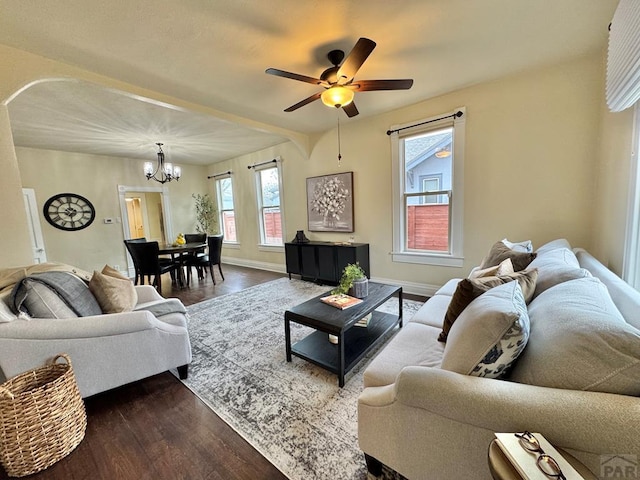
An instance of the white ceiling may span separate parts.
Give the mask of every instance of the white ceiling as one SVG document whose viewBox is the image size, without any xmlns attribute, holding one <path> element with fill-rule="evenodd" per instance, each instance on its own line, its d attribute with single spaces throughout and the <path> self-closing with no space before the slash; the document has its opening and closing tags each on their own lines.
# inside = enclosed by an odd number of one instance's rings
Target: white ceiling
<svg viewBox="0 0 640 480">
<path fill-rule="evenodd" d="M 315 77 L 330 65 L 325 54 L 336 47 L 348 53 L 360 36 L 373 39 L 378 45 L 357 74 L 356 79 L 414 78 L 414 86 L 408 91 L 357 92 L 355 99 L 360 115 L 344 122 L 352 122 L 467 86 L 539 66 L 602 50 L 606 46 L 607 28 L 619 0 L 333 0 L 234 0 L 109 0 L 63 0 L 52 2 L 33 0 L 0 0 L 0 43 L 48 57 L 139 86 L 234 115 L 302 133 L 322 132 L 335 126 L 337 114 L 317 101 L 289 114 L 282 110 L 319 90 L 313 85 L 264 74 L 268 66 Z M 209 163 L 282 142 L 283 138 L 198 114 L 168 108 L 76 82 L 38 83 L 18 96 L 8 107 L 17 145 L 137 157 L 146 156 L 157 140 L 165 143 L 174 155 L 173 160 L 188 163 Z"/>
</svg>

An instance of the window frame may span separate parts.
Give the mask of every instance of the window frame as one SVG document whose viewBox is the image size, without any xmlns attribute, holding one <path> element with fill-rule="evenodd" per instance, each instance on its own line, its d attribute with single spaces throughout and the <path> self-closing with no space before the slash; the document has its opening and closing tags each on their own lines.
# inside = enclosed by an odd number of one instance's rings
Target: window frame
<svg viewBox="0 0 640 480">
<path fill-rule="evenodd" d="M 406 124 L 391 126 L 391 142 L 393 209 L 393 240 L 392 261 L 400 263 L 411 263 L 453 267 L 460 268 L 464 264 L 463 247 L 464 164 L 466 111 L 464 106 L 445 113 Z M 410 250 L 406 248 L 406 227 L 405 186 L 406 177 L 405 173 L 404 142 L 405 138 L 448 127 L 453 127 L 452 193 L 449 200 L 450 208 L 449 252 L 433 252 Z M 459 111 L 463 113 L 459 118 L 453 115 Z M 448 117 L 441 120 L 436 120 L 443 117 Z"/>
<path fill-rule="evenodd" d="M 231 173 L 226 173 L 215 178 L 216 198 L 218 205 L 218 219 L 221 231 L 224 235 L 224 230 L 223 213 L 230 211 L 234 213 L 235 231 L 236 240 L 234 241 L 228 240 L 226 236 L 223 237 L 223 244 L 232 245 L 240 245 L 240 238 L 238 230 L 238 225 L 235 206 L 236 204 L 236 195 L 233 178 Z M 228 178 L 231 182 L 232 195 L 233 209 L 223 209 L 222 193 L 222 189 L 219 182 Z"/>
<path fill-rule="evenodd" d="M 285 234 L 285 229 L 283 199 L 283 181 L 280 157 L 277 157 L 273 163 L 268 162 L 264 165 L 254 167 L 256 194 L 256 202 L 257 210 L 259 239 L 258 240 L 258 249 L 262 251 L 267 251 L 284 252 Z M 267 244 L 265 241 L 266 236 L 263 212 L 264 208 L 273 208 L 273 206 L 263 207 L 261 171 L 275 168 L 277 172 L 279 195 L 279 205 L 282 236 L 282 243 L 278 245 L 276 244 Z"/>
</svg>

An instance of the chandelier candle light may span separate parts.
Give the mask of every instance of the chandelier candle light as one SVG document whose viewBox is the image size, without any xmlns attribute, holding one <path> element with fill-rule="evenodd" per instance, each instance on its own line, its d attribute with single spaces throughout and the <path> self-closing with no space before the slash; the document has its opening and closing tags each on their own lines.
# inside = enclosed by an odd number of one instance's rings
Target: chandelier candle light
<svg viewBox="0 0 640 480">
<path fill-rule="evenodd" d="M 145 162 L 144 167 L 144 173 L 148 180 L 153 179 L 162 184 L 174 180 L 178 181 L 181 176 L 181 168 L 178 166 L 174 166 L 170 163 L 165 163 L 164 153 L 162 150 L 163 143 L 156 143 L 159 150 L 157 154 L 158 157 L 157 162 L 157 166 L 154 171 L 153 162 Z"/>
</svg>

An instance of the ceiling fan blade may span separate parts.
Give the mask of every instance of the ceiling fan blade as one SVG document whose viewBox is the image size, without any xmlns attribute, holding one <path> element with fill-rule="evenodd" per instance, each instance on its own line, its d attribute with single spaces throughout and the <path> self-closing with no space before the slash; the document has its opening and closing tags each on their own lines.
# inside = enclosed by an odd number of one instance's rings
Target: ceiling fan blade
<svg viewBox="0 0 640 480">
<path fill-rule="evenodd" d="M 284 110 L 286 112 L 291 112 L 316 100 L 320 98 L 322 93 L 323 92 L 319 92 L 315 94 L 291 106 Z"/>
<path fill-rule="evenodd" d="M 359 80 L 348 86 L 355 90 L 360 91 L 391 90 L 403 90 L 410 89 L 413 84 L 413 79 L 399 79 L 395 80 Z"/>
<path fill-rule="evenodd" d="M 272 68 L 269 68 L 264 71 L 268 74 L 300 81 L 317 85 L 323 85 L 326 83 L 319 79 L 303 75 Z"/>
<path fill-rule="evenodd" d="M 352 101 L 352 102 L 342 108 L 347 115 L 349 117 L 353 117 L 359 114 L 359 112 L 355 104 L 356 103 Z"/>
<path fill-rule="evenodd" d="M 337 73 L 337 79 L 345 78 L 348 81 L 354 78 L 357 72 L 376 46 L 375 42 L 366 38 L 360 38 L 354 47 L 348 55 L 339 69 Z"/>
</svg>

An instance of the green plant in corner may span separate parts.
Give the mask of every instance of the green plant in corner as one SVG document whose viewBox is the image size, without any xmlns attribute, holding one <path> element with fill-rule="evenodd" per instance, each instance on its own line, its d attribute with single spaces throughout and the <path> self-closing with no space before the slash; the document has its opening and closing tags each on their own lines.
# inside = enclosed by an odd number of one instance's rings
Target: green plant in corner
<svg viewBox="0 0 640 480">
<path fill-rule="evenodd" d="M 347 264 L 344 268 L 342 276 L 338 285 L 335 289 L 332 290 L 331 294 L 346 294 L 353 285 L 354 280 L 366 278 L 366 274 L 360 266 L 358 262 L 354 264 Z"/>
<path fill-rule="evenodd" d="M 197 233 L 205 233 L 209 235 L 217 233 L 218 228 L 217 227 L 218 220 L 217 215 L 217 210 L 209 194 L 192 194 L 192 196 L 195 200 L 196 216 L 197 223 L 196 227 Z"/>
</svg>

